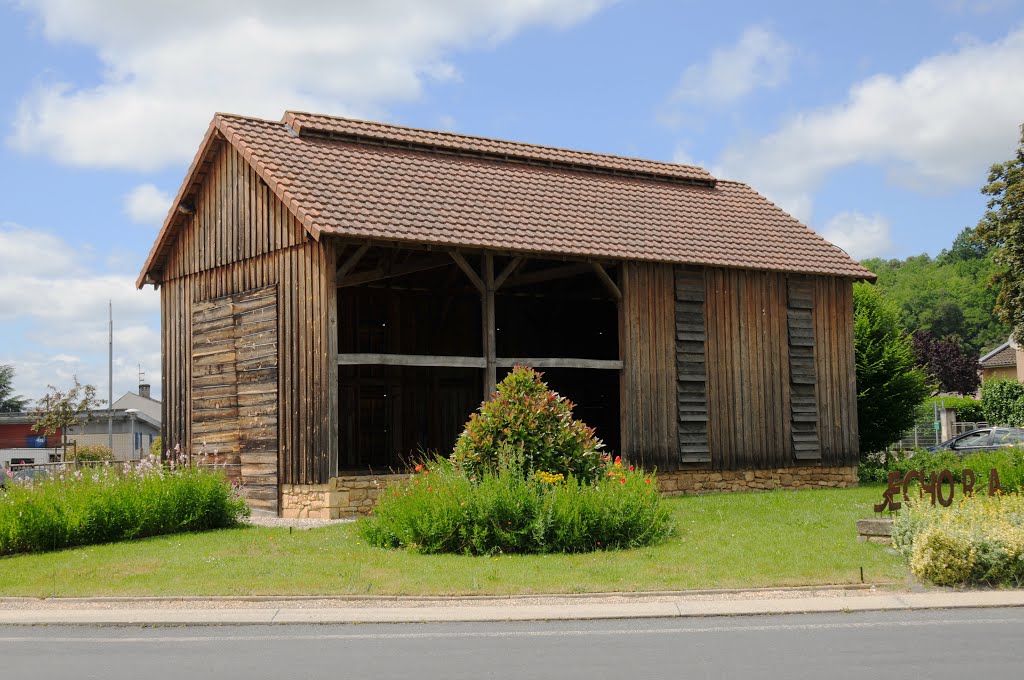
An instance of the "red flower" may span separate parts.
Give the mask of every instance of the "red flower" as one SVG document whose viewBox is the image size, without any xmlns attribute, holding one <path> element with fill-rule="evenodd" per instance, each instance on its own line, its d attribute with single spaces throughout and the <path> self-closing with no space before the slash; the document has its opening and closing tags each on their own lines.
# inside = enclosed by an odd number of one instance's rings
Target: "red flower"
<svg viewBox="0 0 1024 680">
<path fill-rule="evenodd" d="M 417 464 L 415 467 L 415 471 L 418 472 L 422 471 L 423 469 L 423 465 L 421 464 Z"/>
<path fill-rule="evenodd" d="M 620 479 L 620 483 L 623 484 L 627 483 L 626 482 L 626 478 L 624 477 Z"/>
<path fill-rule="evenodd" d="M 632 472 L 633 470 L 634 472 L 634 466 L 632 465 L 630 465 L 628 469 Z"/>
<path fill-rule="evenodd" d="M 620 456 L 616 456 L 614 460 L 615 465 L 616 464 L 620 464 L 621 460 L 621 458 Z"/>
<path fill-rule="evenodd" d="M 645 479 L 645 483 L 649 485 L 651 482 L 651 480 L 649 479 Z"/>
</svg>

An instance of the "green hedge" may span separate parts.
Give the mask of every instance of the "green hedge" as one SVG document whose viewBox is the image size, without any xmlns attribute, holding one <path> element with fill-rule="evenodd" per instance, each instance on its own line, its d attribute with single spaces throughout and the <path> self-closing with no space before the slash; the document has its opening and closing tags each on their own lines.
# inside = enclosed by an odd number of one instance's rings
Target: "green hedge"
<svg viewBox="0 0 1024 680">
<path fill-rule="evenodd" d="M 993 425 L 1001 425 L 1017 427 L 1024 427 L 1024 384 L 1015 381 L 999 379 L 985 382 L 982 386 L 982 406 L 987 422 Z"/>
<path fill-rule="evenodd" d="M 40 552 L 82 545 L 119 541 L 171 533 L 205 530 L 233 526 L 250 513 L 246 502 L 221 474 L 183 466 L 173 471 L 160 468 L 152 459 L 123 472 L 112 467 L 60 469 L 53 474 L 30 480 L 9 480 L 0 497 L 0 554 Z"/>
<path fill-rule="evenodd" d="M 934 413 L 932 404 L 934 403 L 938 405 L 940 409 L 943 407 L 956 409 L 956 417 L 957 421 L 978 422 L 986 421 L 984 413 L 983 405 L 981 400 L 968 397 L 944 396 L 946 397 L 932 397 L 925 405 L 929 415 Z"/>
</svg>

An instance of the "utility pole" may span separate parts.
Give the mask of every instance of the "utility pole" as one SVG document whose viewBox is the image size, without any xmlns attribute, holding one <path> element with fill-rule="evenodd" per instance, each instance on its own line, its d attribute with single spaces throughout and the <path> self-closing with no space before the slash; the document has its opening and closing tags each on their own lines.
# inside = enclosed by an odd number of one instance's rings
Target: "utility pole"
<svg viewBox="0 0 1024 680">
<path fill-rule="evenodd" d="M 113 332 L 112 309 L 112 300 L 108 300 L 109 336 L 108 359 L 108 447 L 112 453 L 113 451 L 113 401 L 112 397 L 113 393 L 112 381 L 113 369 L 112 371 L 113 351 Z"/>
</svg>

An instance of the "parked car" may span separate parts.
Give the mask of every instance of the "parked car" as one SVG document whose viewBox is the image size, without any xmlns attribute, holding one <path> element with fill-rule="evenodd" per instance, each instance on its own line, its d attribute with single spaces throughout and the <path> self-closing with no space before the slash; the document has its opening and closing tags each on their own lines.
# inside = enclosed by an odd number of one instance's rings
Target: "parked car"
<svg viewBox="0 0 1024 680">
<path fill-rule="evenodd" d="M 961 455 L 982 451 L 991 451 L 1014 446 L 1024 446 L 1024 428 L 998 427 L 986 427 L 969 431 L 927 449 L 931 451 L 951 450 Z"/>
</svg>

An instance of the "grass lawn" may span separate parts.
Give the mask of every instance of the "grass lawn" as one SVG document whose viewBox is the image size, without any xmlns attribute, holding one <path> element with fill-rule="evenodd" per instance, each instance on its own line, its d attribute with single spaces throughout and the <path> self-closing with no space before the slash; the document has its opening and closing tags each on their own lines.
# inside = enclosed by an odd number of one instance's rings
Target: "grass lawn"
<svg viewBox="0 0 1024 680">
<path fill-rule="evenodd" d="M 427 595 L 564 593 L 669 590 L 858 583 L 862 566 L 866 582 L 903 580 L 906 572 L 901 560 L 876 544 L 858 543 L 854 520 L 869 516 L 882 491 L 878 484 L 856 489 L 727 494 L 667 499 L 677 523 L 677 534 L 659 546 L 629 551 L 566 555 L 481 557 L 424 555 L 368 547 L 360 542 L 352 523 L 305 531 L 251 527 L 163 537 L 41 554 L 0 558 L 0 596 L 197 595 Z"/>
</svg>

